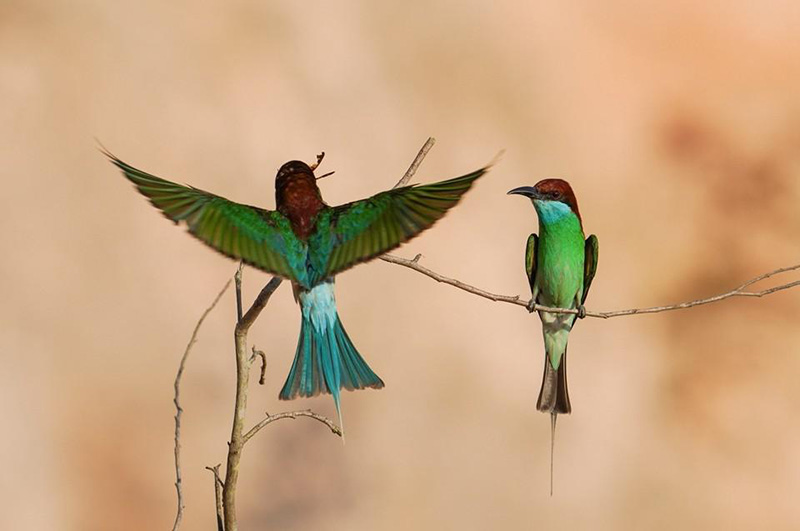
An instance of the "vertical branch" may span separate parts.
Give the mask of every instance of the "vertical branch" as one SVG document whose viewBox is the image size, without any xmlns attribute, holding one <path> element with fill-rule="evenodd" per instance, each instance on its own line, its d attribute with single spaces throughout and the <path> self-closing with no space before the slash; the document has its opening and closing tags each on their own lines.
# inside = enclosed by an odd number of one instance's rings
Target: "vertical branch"
<svg viewBox="0 0 800 531">
<path fill-rule="evenodd" d="M 247 334 L 251 326 L 268 302 L 271 296 L 281 283 L 282 279 L 274 276 L 259 294 L 251 307 L 237 322 L 234 335 L 236 358 L 236 392 L 233 423 L 226 464 L 226 472 L 222 495 L 225 531 L 238 531 L 238 526 L 236 508 L 236 499 L 240 460 L 245 441 L 244 434 L 244 424 L 247 406 L 247 389 L 250 373 L 251 361 L 247 351 Z M 241 266 L 236 275 L 237 292 L 241 290 Z M 241 315 L 241 306 L 238 304 L 237 313 Z"/>
<path fill-rule="evenodd" d="M 246 351 L 247 332 L 237 324 L 235 334 L 236 365 L 237 377 L 234 417 L 227 458 L 225 483 L 223 491 L 224 521 L 226 531 L 237 531 L 238 527 L 236 512 L 236 485 L 238 481 L 239 467 L 243 445 L 243 433 L 247 402 L 247 385 L 249 380 L 250 364 Z"/>
<path fill-rule="evenodd" d="M 176 480 L 175 485 L 177 493 L 177 503 L 178 505 L 176 517 L 173 527 L 173 531 L 177 531 L 182 523 L 183 512 L 185 507 L 182 488 L 181 449 L 180 438 L 181 440 L 181 422 L 183 409 L 180 403 L 180 384 L 189 354 L 193 345 L 196 341 L 199 330 L 206 317 L 214 308 L 230 285 L 230 279 L 229 279 L 210 305 L 202 314 L 195 327 L 181 359 L 174 383 L 174 397 L 173 401 L 176 408 L 175 423 L 175 434 L 174 455 L 176 475 Z"/>
<path fill-rule="evenodd" d="M 217 529 L 219 531 L 224 531 L 223 512 L 222 489 L 223 483 L 219 475 L 219 471 L 221 464 L 218 464 L 213 467 L 204 467 L 213 473 L 214 478 L 215 505 L 216 509 Z"/>
</svg>

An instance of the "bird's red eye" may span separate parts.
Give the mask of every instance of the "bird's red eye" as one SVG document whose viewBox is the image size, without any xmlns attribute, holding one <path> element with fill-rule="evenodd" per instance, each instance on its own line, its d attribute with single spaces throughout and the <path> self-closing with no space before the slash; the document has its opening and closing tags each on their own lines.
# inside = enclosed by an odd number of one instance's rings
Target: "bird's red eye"
<svg viewBox="0 0 800 531">
<path fill-rule="evenodd" d="M 557 191 L 553 191 L 549 193 L 550 198 L 554 200 L 560 200 L 561 198 L 561 193 Z"/>
</svg>

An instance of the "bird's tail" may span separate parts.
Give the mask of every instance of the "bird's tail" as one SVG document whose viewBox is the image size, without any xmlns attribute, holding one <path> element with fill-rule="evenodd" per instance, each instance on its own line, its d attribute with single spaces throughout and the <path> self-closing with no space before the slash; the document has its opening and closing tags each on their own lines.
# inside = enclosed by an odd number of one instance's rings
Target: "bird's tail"
<svg viewBox="0 0 800 531">
<path fill-rule="evenodd" d="M 537 410 L 544 412 L 549 412 L 555 414 L 567 414 L 571 413 L 571 406 L 568 394 L 566 373 L 567 369 L 567 356 L 566 349 L 560 359 L 558 369 L 553 369 L 549 356 L 545 357 L 545 363 L 543 379 L 537 403 Z"/>
<path fill-rule="evenodd" d="M 551 416 L 550 481 L 550 495 L 553 496 L 553 479 L 554 445 L 556 422 L 558 414 L 571 414 L 571 406 L 568 394 L 566 374 L 566 360 L 567 356 L 566 348 L 560 359 L 558 369 L 553 369 L 549 355 L 545 357 L 545 365 L 542 385 L 537 402 L 537 410 L 544 412 L 549 412 Z"/>
<path fill-rule="evenodd" d="M 367 388 L 382 388 L 385 384 L 370 368 L 355 348 L 342 325 L 334 305 L 320 308 L 308 310 L 304 307 L 299 340 L 295 356 L 290 372 L 279 396 L 280 400 L 289 400 L 299 396 L 308 397 L 323 393 L 330 393 L 334 400 L 341 428 L 342 422 L 340 403 L 340 389 L 352 390 Z"/>
</svg>

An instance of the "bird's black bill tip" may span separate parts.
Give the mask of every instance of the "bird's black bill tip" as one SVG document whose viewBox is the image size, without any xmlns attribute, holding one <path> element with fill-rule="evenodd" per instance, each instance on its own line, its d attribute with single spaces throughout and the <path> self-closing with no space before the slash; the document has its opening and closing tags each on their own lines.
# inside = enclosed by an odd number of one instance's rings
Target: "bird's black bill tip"
<svg viewBox="0 0 800 531">
<path fill-rule="evenodd" d="M 523 187 L 518 187 L 511 190 L 506 195 L 522 195 L 528 197 L 535 197 L 538 195 L 536 189 L 530 186 L 521 186 Z"/>
</svg>

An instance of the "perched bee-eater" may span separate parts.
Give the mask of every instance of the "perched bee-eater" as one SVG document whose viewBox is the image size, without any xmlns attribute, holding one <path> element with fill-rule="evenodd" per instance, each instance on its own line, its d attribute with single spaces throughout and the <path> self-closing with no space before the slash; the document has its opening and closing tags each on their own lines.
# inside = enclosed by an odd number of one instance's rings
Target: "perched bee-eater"
<svg viewBox="0 0 800 531">
<path fill-rule="evenodd" d="M 295 297 L 301 308 L 301 328 L 294 361 L 279 397 L 283 400 L 332 393 L 341 425 L 340 389 L 382 388 L 385 384 L 370 368 L 353 345 L 338 316 L 334 292 L 334 276 L 359 263 L 375 258 L 407 241 L 430 227 L 458 202 L 475 181 L 487 171 L 486 167 L 461 177 L 422 186 L 407 186 L 386 191 L 366 199 L 334 207 L 329 206 L 323 201 L 312 167 L 300 161 L 289 161 L 278 170 L 275 183 L 276 211 L 237 203 L 199 189 L 174 183 L 137 169 L 106 152 L 110 159 L 151 203 L 174 223 L 185 222 L 190 233 L 217 251 L 267 272 L 291 280 Z"/>
<path fill-rule="evenodd" d="M 539 311 L 545 346 L 545 357 L 543 381 L 537 402 L 537 410 L 551 413 L 551 495 L 552 491 L 552 447 L 557 415 L 571 413 L 571 407 L 567 389 L 566 364 L 568 336 L 578 317 L 585 317 L 584 303 L 596 271 L 598 258 L 598 241 L 595 234 L 585 238 L 576 198 L 569 184 L 562 179 L 545 179 L 532 186 L 515 188 L 507 193 L 523 195 L 531 199 L 539 220 L 539 235 L 531 234 L 526 242 L 525 265 L 532 296 L 531 302 L 544 306 L 578 310 L 578 314 L 558 313 Z"/>
</svg>

